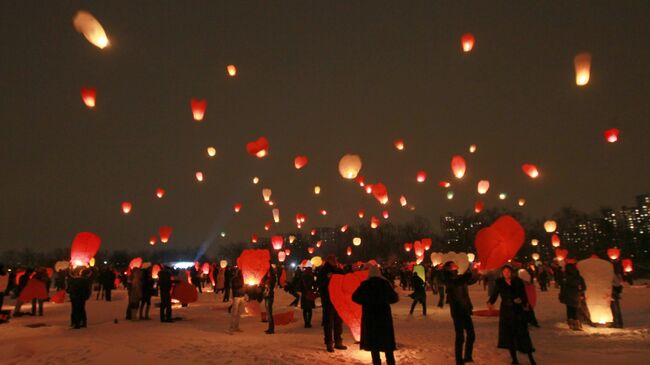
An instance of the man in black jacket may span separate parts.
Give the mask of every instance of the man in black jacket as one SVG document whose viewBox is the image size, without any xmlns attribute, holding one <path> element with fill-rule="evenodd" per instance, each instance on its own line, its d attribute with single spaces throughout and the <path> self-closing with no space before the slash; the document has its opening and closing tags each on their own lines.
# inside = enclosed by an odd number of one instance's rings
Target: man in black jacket
<svg viewBox="0 0 650 365">
<path fill-rule="evenodd" d="M 160 290 L 160 318 L 161 322 L 173 322 L 172 317 L 171 294 L 172 286 L 173 282 L 172 278 L 172 274 L 169 268 L 165 267 L 158 272 L 158 286 Z"/>
<path fill-rule="evenodd" d="M 473 308 L 468 291 L 468 286 L 476 282 L 476 278 L 469 269 L 462 275 L 458 275 L 458 266 L 452 261 L 445 263 L 444 270 L 444 277 L 447 299 L 454 325 L 455 333 L 455 357 L 457 365 L 462 365 L 468 362 L 473 362 L 472 353 L 475 334 L 471 316 Z M 463 355 L 463 344 L 466 339 L 464 357 Z"/>
<path fill-rule="evenodd" d="M 324 340 L 328 352 L 334 352 L 334 349 L 346 350 L 348 348 L 342 342 L 342 320 L 331 302 L 329 294 L 329 288 L 330 279 L 333 274 L 343 274 L 343 272 L 338 266 L 338 262 L 335 256 L 330 255 L 318 273 L 318 285 L 322 306 L 322 319 L 324 331 Z"/>
</svg>

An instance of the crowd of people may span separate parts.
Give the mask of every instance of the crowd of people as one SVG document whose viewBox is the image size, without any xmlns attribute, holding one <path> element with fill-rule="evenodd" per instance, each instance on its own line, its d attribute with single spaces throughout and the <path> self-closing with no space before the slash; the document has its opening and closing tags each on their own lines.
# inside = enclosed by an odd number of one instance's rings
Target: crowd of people
<svg viewBox="0 0 650 365">
<path fill-rule="evenodd" d="M 330 297 L 329 284 L 333 274 L 343 274 L 358 270 L 368 270 L 368 277 L 352 295 L 352 300 L 362 306 L 361 333 L 360 348 L 371 352 L 373 364 L 381 364 L 380 353 L 384 352 L 387 364 L 395 364 L 396 345 L 390 306 L 398 301 L 397 287 L 412 294 L 408 295 L 413 301 L 408 314 L 412 315 L 418 304 L 422 306 L 422 315 L 427 316 L 427 289 L 439 298 L 435 305 L 441 308 L 448 304 L 455 331 L 454 352 L 456 364 L 473 363 L 473 346 L 476 339 L 472 317 L 473 305 L 469 295 L 469 286 L 482 281 L 489 310 L 494 311 L 494 304 L 500 298 L 498 337 L 497 347 L 509 350 L 513 364 L 519 364 L 517 353 L 525 354 L 531 364 L 535 364 L 533 343 L 529 331 L 529 326 L 539 327 L 534 310 L 537 286 L 544 293 L 552 284 L 559 288 L 559 301 L 566 306 L 567 323 L 570 329 L 580 331 L 584 322 L 593 326 L 585 302 L 586 284 L 574 262 L 543 264 L 539 262 L 506 264 L 500 269 L 480 273 L 470 268 L 461 273 L 457 264 L 451 261 L 434 266 L 410 263 L 379 266 L 375 262 L 359 265 L 343 265 L 333 256 L 329 256 L 319 268 L 303 265 L 294 269 L 269 263 L 269 268 L 258 286 L 245 285 L 242 270 L 236 266 L 213 264 L 207 272 L 196 265 L 188 270 L 178 269 L 160 264 L 154 273 L 150 264 L 119 271 L 111 267 L 78 267 L 55 271 L 46 268 L 5 270 L 0 264 L 0 310 L 6 295 L 16 299 L 12 317 L 20 317 L 24 315 L 43 316 L 43 299 L 31 299 L 31 312 L 22 312 L 21 294 L 31 279 L 41 281 L 49 294 L 51 285 L 58 292 L 67 291 L 71 305 L 71 327 L 77 329 L 87 327 L 88 323 L 85 306 L 95 290 L 95 300 L 112 301 L 112 290 L 120 286 L 125 287 L 128 296 L 125 320 L 150 320 L 151 297 L 158 296 L 160 301 L 160 322 L 172 323 L 172 295 L 174 286 L 183 281 L 191 283 L 200 294 L 206 286 L 210 287 L 220 301 L 229 303 L 230 320 L 229 335 L 240 331 L 239 322 L 247 302 L 252 300 L 263 301 L 268 325 L 265 334 L 275 334 L 273 311 L 275 290 L 282 289 L 295 298 L 290 306 L 300 307 L 305 328 L 312 328 L 313 314 L 318 297 L 322 308 L 321 323 L 325 347 L 328 352 L 347 349 L 342 337 L 343 329 L 342 320 Z M 615 272 L 611 295 L 612 327 L 622 328 L 623 322 L 620 307 L 624 276 L 620 266 L 614 265 Z M 10 311 L 1 311 L 0 323 L 8 318 Z"/>
</svg>

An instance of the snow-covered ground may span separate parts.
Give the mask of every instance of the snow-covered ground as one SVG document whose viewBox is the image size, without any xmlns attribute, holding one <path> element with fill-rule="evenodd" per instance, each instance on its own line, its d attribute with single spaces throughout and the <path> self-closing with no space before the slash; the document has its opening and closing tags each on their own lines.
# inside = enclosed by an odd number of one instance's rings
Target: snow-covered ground
<svg viewBox="0 0 650 365">
<path fill-rule="evenodd" d="M 314 328 L 304 329 L 300 312 L 296 312 L 296 321 L 286 326 L 277 326 L 275 335 L 265 335 L 266 323 L 261 323 L 259 317 L 244 316 L 241 323 L 242 333 L 226 334 L 229 319 L 225 304 L 212 293 L 200 294 L 200 301 L 185 308 L 174 308 L 173 316 L 183 318 L 173 323 L 159 323 L 157 308 L 152 308 L 152 321 L 125 321 L 126 294 L 123 289 L 114 292 L 114 302 L 89 300 L 87 307 L 89 325 L 88 329 L 74 330 L 69 328 L 70 304 L 46 304 L 44 317 L 25 316 L 0 325 L 0 364 L 288 364 L 369 364 L 370 354 L 357 349 L 346 327 L 343 340 L 350 348 L 346 351 L 326 352 L 323 343 L 319 308 L 314 312 Z M 586 327 L 584 332 L 572 332 L 566 328 L 564 307 L 557 300 L 558 290 L 540 293 L 536 313 L 542 328 L 530 330 L 539 364 L 645 364 L 650 360 L 650 288 L 626 286 L 623 294 L 622 307 L 626 329 L 598 329 Z M 392 307 L 398 348 L 396 355 L 398 364 L 452 364 L 454 334 L 448 308 L 440 309 L 434 306 L 433 295 L 428 291 L 428 317 L 422 317 L 419 307 L 413 316 L 407 315 L 411 300 L 401 291 L 401 301 Z M 508 352 L 496 348 L 498 319 L 474 317 L 477 339 L 474 354 L 475 364 L 510 364 Z M 470 291 L 476 309 L 484 307 L 486 293 L 476 284 Z M 281 290 L 276 293 L 276 313 L 282 312 L 292 298 Z M 520 363 L 527 364 L 526 356 L 520 356 Z M 5 310 L 14 302 L 5 300 Z M 33 328 L 27 326 L 36 324 L 43 326 Z"/>
</svg>

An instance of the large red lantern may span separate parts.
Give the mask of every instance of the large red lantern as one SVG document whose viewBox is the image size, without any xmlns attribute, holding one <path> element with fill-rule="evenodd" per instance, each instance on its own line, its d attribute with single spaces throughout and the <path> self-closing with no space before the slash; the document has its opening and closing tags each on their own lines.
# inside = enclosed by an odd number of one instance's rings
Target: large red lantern
<svg viewBox="0 0 650 365">
<path fill-rule="evenodd" d="M 245 249 L 237 260 L 237 265 L 242 271 L 244 282 L 248 285 L 258 285 L 264 276 L 268 272 L 270 265 L 270 254 L 268 250 L 264 249 Z"/>
<path fill-rule="evenodd" d="M 451 164 L 451 168 L 453 173 L 455 177 L 459 179 L 463 177 L 465 175 L 466 171 L 466 164 L 465 159 L 461 156 L 457 155 L 452 157 Z"/>
<path fill-rule="evenodd" d="M 617 260 L 620 256 L 620 249 L 616 248 L 611 248 L 607 250 L 607 254 L 610 259 L 613 260 Z"/>
<path fill-rule="evenodd" d="M 81 96 L 82 100 L 87 107 L 91 109 L 95 107 L 96 105 L 96 92 L 95 88 L 88 88 L 82 87 L 81 90 Z"/>
<path fill-rule="evenodd" d="M 473 34 L 471 33 L 466 33 L 461 36 L 461 44 L 463 52 L 467 53 L 471 51 L 472 51 L 473 48 L 475 43 L 475 38 Z"/>
<path fill-rule="evenodd" d="M 207 101 L 204 99 L 191 99 L 191 109 L 194 121 L 199 121 L 199 122 L 203 120 L 204 118 L 205 113 L 207 105 Z"/>
<path fill-rule="evenodd" d="M 614 143 L 618 141 L 618 138 L 620 133 L 619 129 L 615 128 L 613 128 L 604 132 L 604 136 L 607 142 L 612 143 Z"/>
<path fill-rule="evenodd" d="M 481 229 L 477 234 L 475 240 L 475 245 L 477 253 L 484 268 L 488 270 L 497 268 L 504 264 L 514 257 L 524 242 L 525 234 L 524 229 L 518 221 L 511 216 L 505 215 L 497 219 L 491 226 Z"/>
<path fill-rule="evenodd" d="M 357 304 L 352 301 L 352 295 L 360 285 L 362 281 L 366 280 L 368 276 L 368 271 L 359 271 L 343 275 L 339 274 L 332 275 L 328 287 L 331 301 L 343 321 L 350 330 L 356 342 L 360 340 L 361 323 L 362 309 L 361 305 Z M 349 251 L 351 254 L 351 250 L 348 246 Z"/>
<path fill-rule="evenodd" d="M 382 204 L 387 204 L 388 202 L 388 194 L 387 189 L 384 184 L 380 183 L 378 183 L 373 185 L 372 190 L 373 196 Z"/>
<path fill-rule="evenodd" d="M 294 160 L 294 165 L 296 169 L 300 169 L 307 165 L 308 163 L 308 157 L 306 156 L 296 156 Z"/>
<path fill-rule="evenodd" d="M 560 246 L 561 241 L 559 236 L 557 234 L 553 234 L 551 237 L 551 242 L 552 246 L 556 248 Z"/>
<path fill-rule="evenodd" d="M 269 143 L 266 137 L 259 137 L 256 141 L 252 141 L 246 144 L 246 149 L 249 155 L 261 158 L 265 157 L 268 153 L 269 147 Z"/>
<path fill-rule="evenodd" d="M 424 171 L 419 171 L 416 176 L 416 178 L 417 182 L 421 183 L 426 181 L 427 175 L 428 174 Z"/>
<path fill-rule="evenodd" d="M 124 214 L 128 214 L 131 212 L 132 208 L 132 203 L 127 201 L 126 201 L 121 204 L 121 207 Z"/>
<path fill-rule="evenodd" d="M 523 172 L 532 178 L 536 178 L 539 176 L 539 172 L 537 167 L 533 164 L 523 164 L 522 167 Z"/>
<path fill-rule="evenodd" d="M 187 304 L 195 302 L 198 300 L 198 293 L 196 287 L 186 281 L 182 281 L 176 284 L 175 284 L 172 290 L 171 298 L 177 300 L 183 304 Z"/>
<path fill-rule="evenodd" d="M 283 236 L 277 235 L 273 236 L 272 235 L 271 241 L 272 245 L 275 250 L 281 250 L 283 246 L 284 240 Z"/>
<path fill-rule="evenodd" d="M 167 243 L 169 240 L 172 232 L 172 228 L 168 226 L 164 226 L 159 229 L 159 233 L 160 239 L 162 243 Z"/>
<path fill-rule="evenodd" d="M 70 261 L 73 266 L 88 266 L 91 260 L 96 254 L 99 249 L 101 242 L 99 236 L 89 232 L 81 232 L 76 235 L 73 241 L 71 249 L 71 256 Z"/>
<path fill-rule="evenodd" d="M 623 259 L 621 262 L 623 269 L 625 273 L 629 273 L 633 271 L 633 263 L 631 259 Z"/>
</svg>

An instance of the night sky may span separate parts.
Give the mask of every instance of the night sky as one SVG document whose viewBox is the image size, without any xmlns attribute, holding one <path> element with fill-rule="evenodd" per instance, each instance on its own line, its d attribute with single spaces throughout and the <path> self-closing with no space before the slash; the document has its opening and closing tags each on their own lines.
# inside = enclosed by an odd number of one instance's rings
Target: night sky
<svg viewBox="0 0 650 365">
<path fill-rule="evenodd" d="M 478 179 L 490 179 L 492 186 L 485 200 L 486 207 L 509 207 L 540 218 L 568 205 L 592 213 L 602 206 L 633 205 L 635 195 L 650 191 L 650 72 L 648 1 L 511 1 L 507 2 L 365 1 L 4 1 L 0 3 L 0 122 L 0 160 L 3 172 L 0 182 L 0 249 L 68 247 L 77 231 L 91 231 L 101 235 L 103 249 L 146 249 L 149 236 L 166 224 L 175 229 L 168 247 L 193 247 L 210 240 L 214 245 L 233 240 L 248 240 L 251 233 L 264 234 L 263 223 L 272 221 L 271 208 L 263 204 L 261 188 L 270 187 L 283 221 L 269 233 L 295 230 L 295 213 L 307 214 L 304 232 L 317 225 L 358 224 L 357 209 L 366 208 L 366 224 L 372 214 L 379 217 L 383 208 L 355 184 L 338 175 L 337 162 L 346 153 L 358 153 L 365 163 L 361 172 L 369 182 L 384 182 L 389 189 L 391 222 L 404 222 L 417 214 L 429 218 L 437 230 L 440 214 L 472 211 Z M 91 12 L 103 25 L 112 45 L 100 51 L 72 27 L 72 16 L 81 9 Z M 584 50 L 593 54 L 590 83 L 584 88 L 575 86 L 573 57 Z M 244 145 L 262 135 L 270 140 L 270 155 L 262 160 L 247 155 Z M 448 164 L 455 153 L 466 157 L 469 169 L 463 180 L 453 178 Z M 190 98 L 205 98 L 209 102 L 203 123 L 192 121 Z M 97 88 L 97 107 L 86 109 L 79 94 L 83 85 Z M 462 53 L 459 39 L 464 32 L 473 32 L 477 41 L 471 54 Z M 520 169 L 527 161 L 540 167 L 541 177 L 532 181 Z M 620 142 L 607 144 L 602 132 L 613 127 L 621 129 Z M 437 181 L 450 180 L 456 197 L 449 202 Z M 306 154 L 311 160 L 303 170 L 293 168 L 293 157 Z M 403 193 L 416 208 L 414 212 L 399 206 L 398 199 Z M 416 184 L 415 173 L 424 169 L 429 175 L 426 184 Z M 119 204 L 127 200 L 134 203 L 132 214 L 124 215 Z M 406 151 L 399 152 L 392 146 L 395 138 L 405 139 Z M 227 64 L 237 65 L 237 78 L 227 77 Z M 218 156 L 209 160 L 205 148 L 215 145 Z M 167 190 L 164 200 L 154 197 L 157 186 Z M 201 185 L 193 176 L 198 169 L 206 174 Z M 516 207 L 517 197 L 527 198 L 526 207 Z M 232 208 L 237 201 L 244 205 L 239 215 Z M 314 184 L 323 187 L 320 197 L 313 194 Z M 468 145 L 477 144 L 477 153 L 468 154 Z M 498 201 L 499 192 L 508 192 L 508 200 Z M 317 215 L 320 208 L 328 209 L 327 217 Z M 261 177 L 260 185 L 252 185 L 254 175 Z"/>
</svg>

